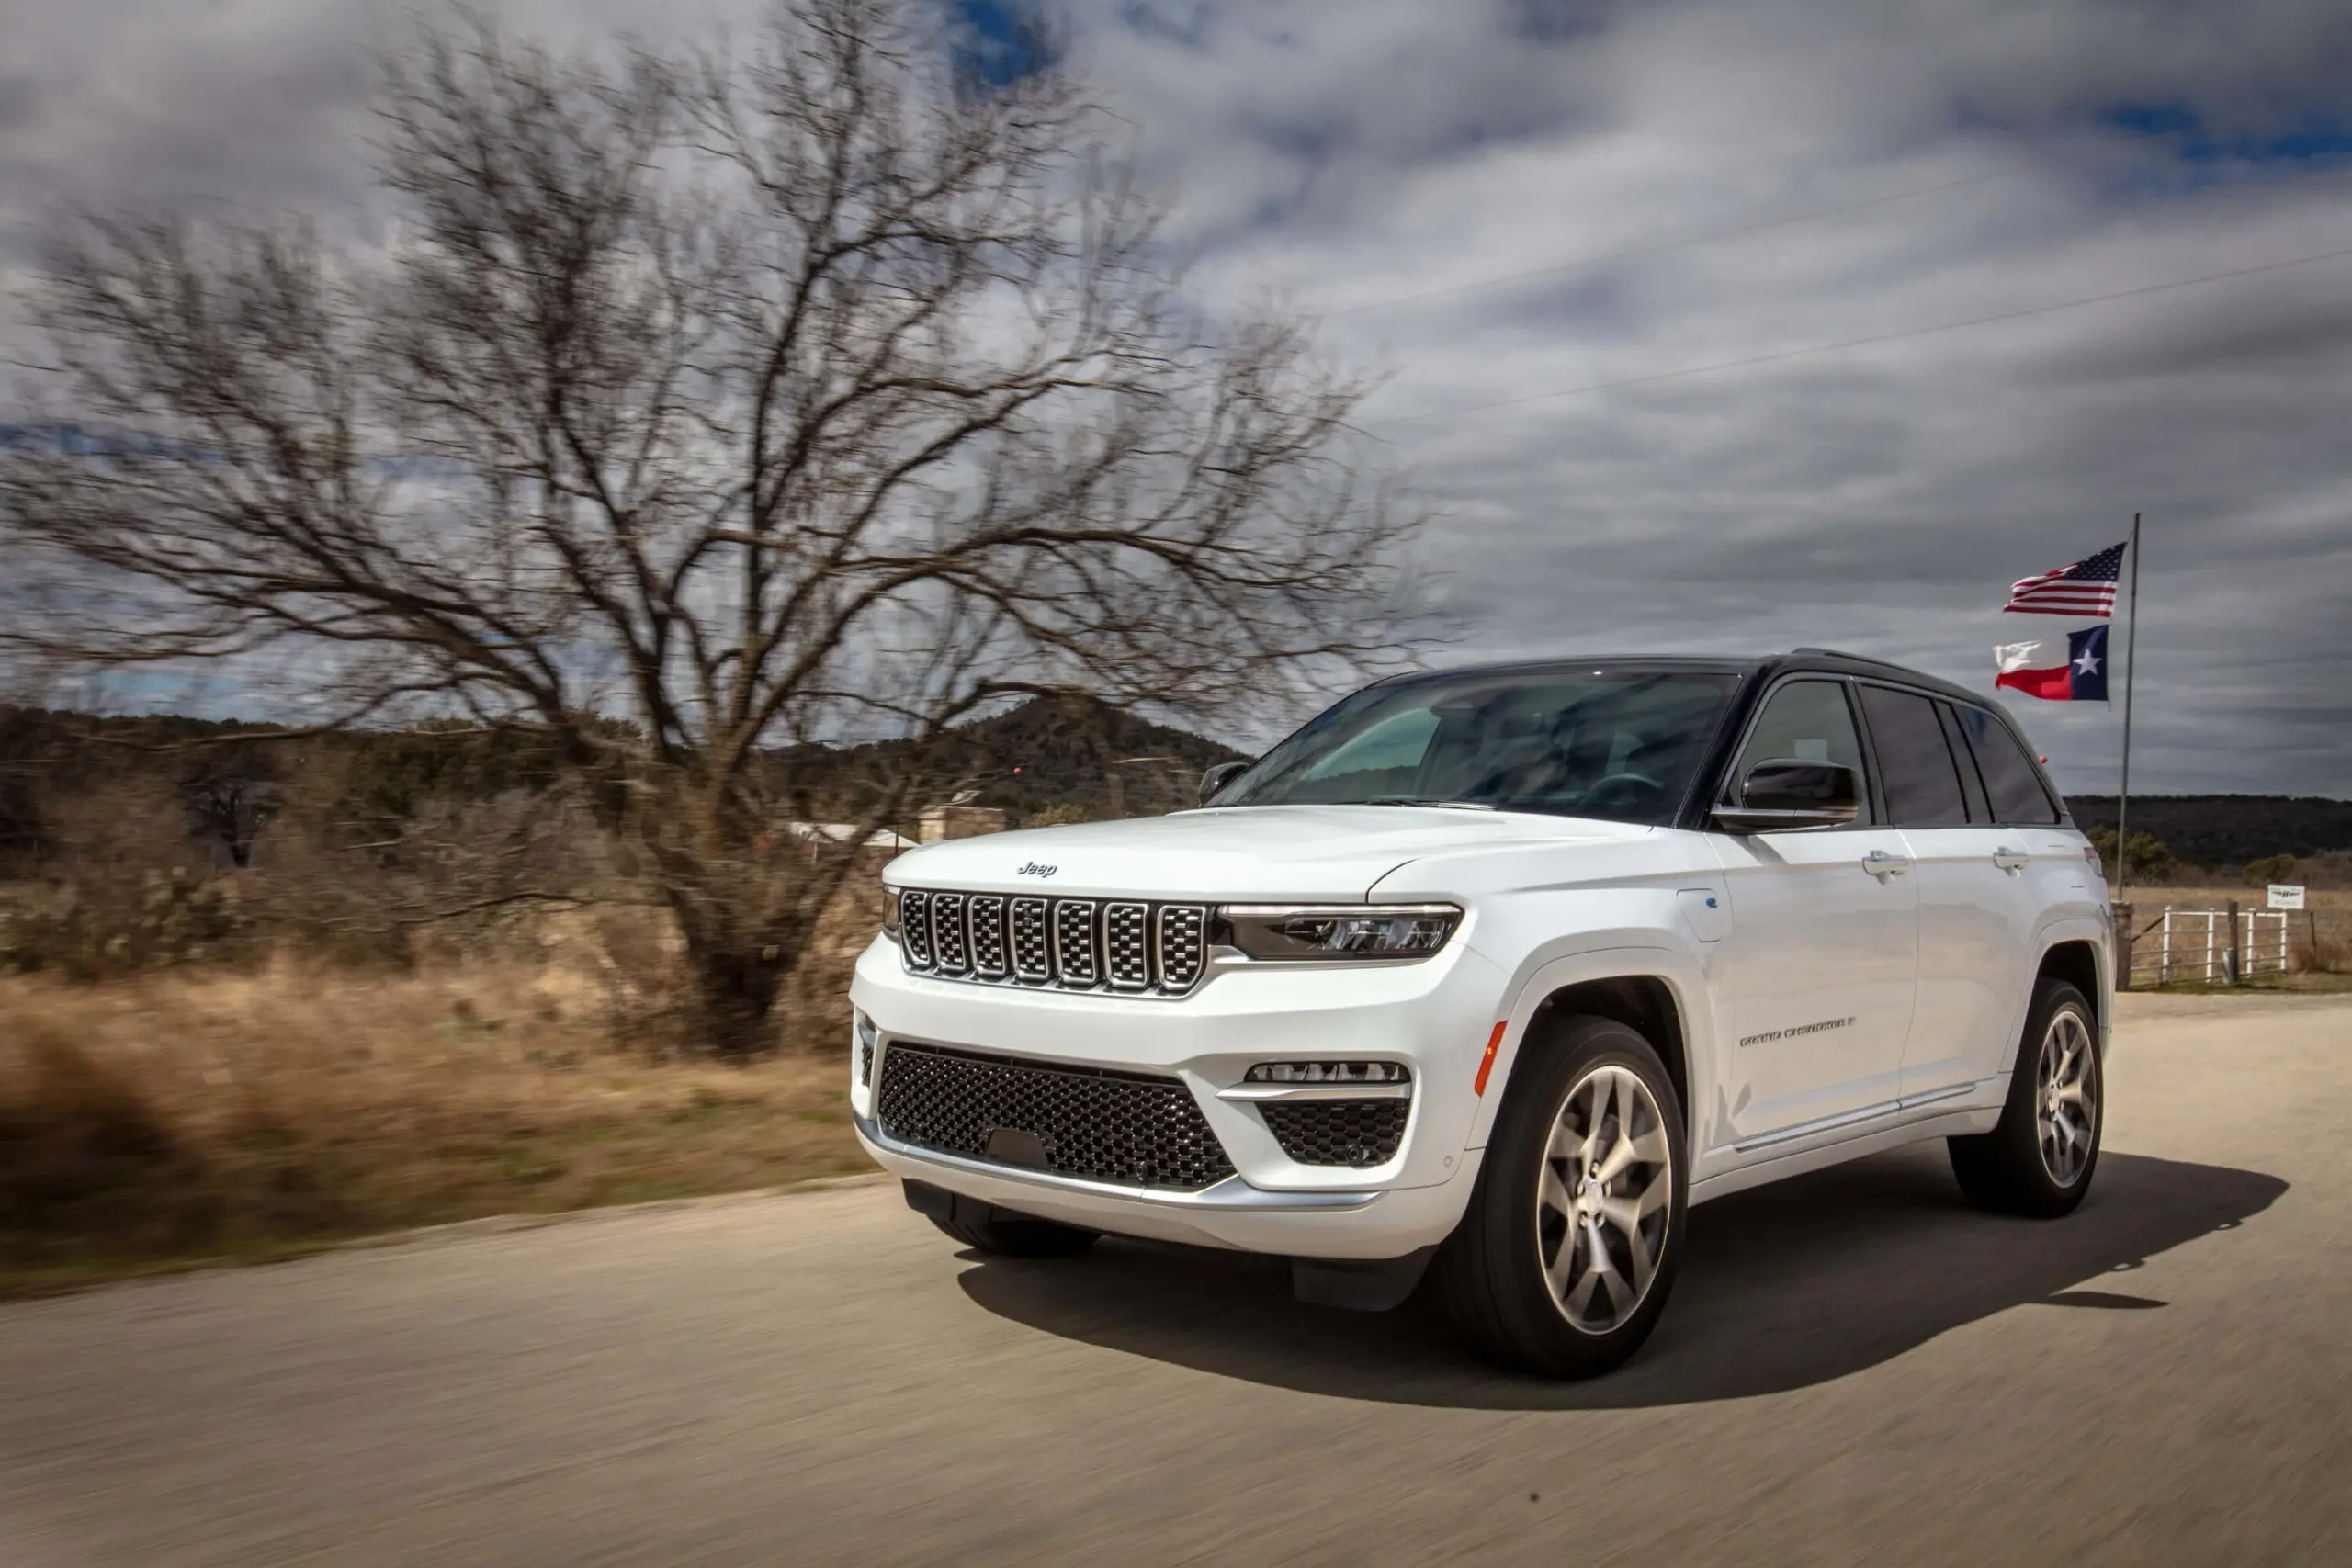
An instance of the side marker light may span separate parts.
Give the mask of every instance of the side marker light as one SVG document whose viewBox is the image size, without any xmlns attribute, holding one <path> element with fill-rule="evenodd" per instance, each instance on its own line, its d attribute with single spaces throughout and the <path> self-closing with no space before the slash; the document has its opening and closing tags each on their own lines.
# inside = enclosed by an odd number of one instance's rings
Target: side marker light
<svg viewBox="0 0 2352 1568">
<path fill-rule="evenodd" d="M 1474 1085 L 1474 1094 L 1483 1097 L 1500 1044 L 1507 1028 L 1507 1021 L 1498 1021 L 1490 1033 Z"/>
</svg>

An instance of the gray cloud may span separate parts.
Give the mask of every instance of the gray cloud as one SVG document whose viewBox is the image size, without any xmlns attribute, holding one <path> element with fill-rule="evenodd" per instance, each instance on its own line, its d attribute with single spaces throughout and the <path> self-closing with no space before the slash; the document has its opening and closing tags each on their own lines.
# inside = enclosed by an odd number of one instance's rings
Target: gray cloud
<svg viewBox="0 0 2352 1568">
<path fill-rule="evenodd" d="M 2352 246 L 2352 14 L 2330 1 L 1686 0 L 1638 6 L 1571 0 L 1065 0 L 1077 59 L 1131 123 L 1146 164 L 1181 195 L 1170 239 L 1210 302 L 1230 308 L 1272 297 L 1326 310 L 1332 354 L 1391 373 L 1363 418 L 1374 451 L 1408 470 L 1442 517 L 1428 551 L 1469 657 L 1562 649 L 1764 649 L 1815 642 L 1901 659 L 1988 688 L 1991 646 L 2067 624 L 1996 613 L 2007 583 L 2121 538 L 2134 509 L 2149 516 L 2136 780 L 2150 788 L 2352 792 L 2352 259 L 1844 351 L 1444 418 L 1404 416 L 1922 328 Z M 365 0 L 96 0 L 69 8 L 1 0 L 0 194 L 0 269 L 20 264 L 51 214 L 66 204 L 209 204 L 348 214 L 365 207 L 366 51 L 397 33 Z M 503 8 L 519 26 L 676 38 L 757 5 L 537 0 Z M 2019 701 L 2019 712 L 2069 788 L 2112 787 L 2119 715 Z M 1370 310 L 1353 308 L 1587 257 L 1617 256 L 1569 272 Z M 1778 228 L 1767 219 L 1919 193 Z"/>
</svg>

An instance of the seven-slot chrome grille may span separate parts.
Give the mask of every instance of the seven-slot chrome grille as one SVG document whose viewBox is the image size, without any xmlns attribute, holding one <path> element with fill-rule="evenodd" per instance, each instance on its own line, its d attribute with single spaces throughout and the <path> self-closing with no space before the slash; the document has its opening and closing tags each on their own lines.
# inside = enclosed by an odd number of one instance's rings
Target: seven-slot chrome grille
<svg viewBox="0 0 2352 1568">
<path fill-rule="evenodd" d="M 916 973 L 989 983 L 1166 998 L 1182 995 L 1196 986 L 1205 970 L 1206 906 L 1024 896 L 1012 897 L 904 888 L 898 894 L 901 953 L 907 968 Z"/>
</svg>

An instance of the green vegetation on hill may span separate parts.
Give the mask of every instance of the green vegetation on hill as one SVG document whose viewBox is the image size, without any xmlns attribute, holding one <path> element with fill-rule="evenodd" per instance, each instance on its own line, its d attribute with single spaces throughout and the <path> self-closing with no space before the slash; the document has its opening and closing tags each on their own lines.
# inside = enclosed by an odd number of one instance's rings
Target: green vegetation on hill
<svg viewBox="0 0 2352 1568">
<path fill-rule="evenodd" d="M 2237 866 L 2268 855 L 2312 856 L 2352 849 L 2352 801 L 2256 795 L 2137 795 L 2130 803 L 2130 819 L 2135 848 L 2143 831 L 2154 837 L 2183 863 L 2208 868 Z M 2113 796 L 2074 796 L 2067 803 L 2076 823 L 2086 831 L 2115 829 L 2117 813 Z"/>
</svg>

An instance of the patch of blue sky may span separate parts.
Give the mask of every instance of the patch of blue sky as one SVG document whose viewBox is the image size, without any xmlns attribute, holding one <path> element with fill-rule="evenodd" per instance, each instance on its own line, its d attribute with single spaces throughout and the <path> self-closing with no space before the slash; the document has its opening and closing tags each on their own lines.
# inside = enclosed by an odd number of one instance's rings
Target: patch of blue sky
<svg viewBox="0 0 2352 1568">
<path fill-rule="evenodd" d="M 957 34 L 951 47 L 951 58 L 960 74 L 996 89 L 1010 86 L 1051 64 L 1057 57 L 1053 31 L 1027 0 L 952 0 Z"/>
<path fill-rule="evenodd" d="M 2238 164 L 2243 165 L 2331 164 L 2352 159 L 2352 112 L 2308 113 L 2261 130 L 2230 130 L 2215 127 L 2189 107 L 2173 102 L 2118 106 L 2099 117 L 2106 124 L 2132 135 L 2168 144 L 2175 157 L 2187 165 Z"/>
</svg>

